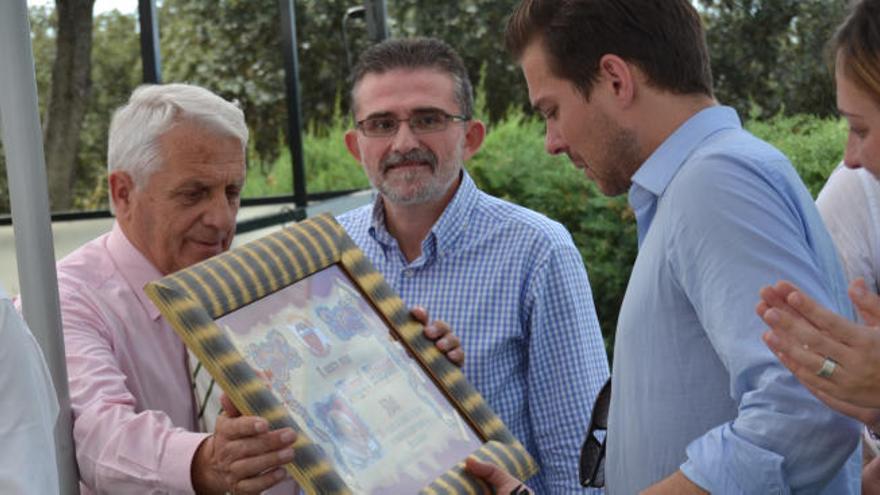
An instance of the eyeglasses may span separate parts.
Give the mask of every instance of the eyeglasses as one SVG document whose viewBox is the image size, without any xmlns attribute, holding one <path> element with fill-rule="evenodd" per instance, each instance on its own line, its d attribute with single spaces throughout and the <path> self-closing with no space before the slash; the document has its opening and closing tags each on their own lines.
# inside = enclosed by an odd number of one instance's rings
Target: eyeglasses
<svg viewBox="0 0 880 495">
<path fill-rule="evenodd" d="M 407 118 L 401 119 L 390 116 L 384 116 L 372 117 L 356 122 L 356 126 L 366 137 L 389 137 L 395 135 L 400 126 L 400 122 L 407 122 L 410 129 L 414 134 L 424 134 L 442 131 L 446 129 L 450 121 L 469 121 L 470 117 L 462 115 L 452 115 L 440 110 L 417 112 Z"/>
<path fill-rule="evenodd" d="M 596 432 L 606 432 L 611 393 L 611 378 L 609 378 L 604 385 L 598 395 L 593 406 L 587 437 L 582 445 L 579 464 L 579 475 L 581 485 L 585 487 L 604 487 L 605 483 L 604 470 L 606 441 L 607 437 L 603 436 L 601 441 L 596 437 Z"/>
</svg>

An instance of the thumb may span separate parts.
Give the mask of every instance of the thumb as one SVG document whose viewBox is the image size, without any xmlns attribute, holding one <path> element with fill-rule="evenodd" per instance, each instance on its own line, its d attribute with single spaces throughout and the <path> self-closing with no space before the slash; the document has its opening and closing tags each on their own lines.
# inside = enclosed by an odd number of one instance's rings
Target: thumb
<svg viewBox="0 0 880 495">
<path fill-rule="evenodd" d="M 220 400 L 223 410 L 228 417 L 233 418 L 241 416 L 241 414 L 227 394 L 223 393 L 220 398 Z"/>
<path fill-rule="evenodd" d="M 465 462 L 465 469 L 473 475 L 490 482 L 493 477 L 497 479 L 500 474 L 500 469 L 496 466 L 494 464 L 482 462 L 473 457 L 468 457 Z"/>
<path fill-rule="evenodd" d="M 465 470 L 474 476 L 484 481 L 492 487 L 500 494 L 530 494 L 531 492 L 518 480 L 496 465 L 482 462 L 473 457 L 468 457 L 465 462 Z"/>
<path fill-rule="evenodd" d="M 411 308 L 410 311 L 411 316 L 416 319 L 419 323 L 423 325 L 427 325 L 429 316 L 427 311 L 423 306 L 416 305 Z"/>
</svg>

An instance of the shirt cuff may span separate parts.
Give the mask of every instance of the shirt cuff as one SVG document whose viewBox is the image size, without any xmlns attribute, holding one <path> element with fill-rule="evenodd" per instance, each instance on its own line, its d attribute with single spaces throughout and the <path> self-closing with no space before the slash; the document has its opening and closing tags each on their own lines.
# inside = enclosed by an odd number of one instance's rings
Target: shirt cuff
<svg viewBox="0 0 880 495">
<path fill-rule="evenodd" d="M 172 493 L 194 493 L 191 476 L 191 466 L 195 453 L 199 446 L 211 434 L 182 431 L 176 434 L 169 436 L 159 468 L 159 475 L 164 485 L 168 487 Z"/>
<path fill-rule="evenodd" d="M 685 476 L 703 489 L 712 493 L 741 494 L 763 493 L 788 495 L 791 491 L 784 478 L 782 465 L 784 460 L 782 456 L 749 443 L 734 435 L 729 425 L 724 425 L 711 430 L 688 445 L 686 452 L 688 459 L 680 468 Z"/>
</svg>

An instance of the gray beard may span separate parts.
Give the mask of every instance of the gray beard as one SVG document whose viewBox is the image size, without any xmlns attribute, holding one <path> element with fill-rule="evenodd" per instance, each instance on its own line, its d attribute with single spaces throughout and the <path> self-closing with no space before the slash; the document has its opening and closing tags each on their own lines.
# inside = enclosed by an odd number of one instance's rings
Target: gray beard
<svg viewBox="0 0 880 495">
<path fill-rule="evenodd" d="M 449 181 L 441 182 L 438 181 L 436 175 L 432 174 L 421 186 L 409 194 L 403 195 L 398 193 L 395 188 L 389 187 L 383 182 L 377 188 L 384 198 L 388 201 L 398 205 L 416 205 L 425 203 L 443 195 L 455 180 L 458 174 L 453 174 Z M 417 171 L 407 172 L 403 177 L 403 182 L 410 183 L 418 179 L 421 174 Z"/>
</svg>

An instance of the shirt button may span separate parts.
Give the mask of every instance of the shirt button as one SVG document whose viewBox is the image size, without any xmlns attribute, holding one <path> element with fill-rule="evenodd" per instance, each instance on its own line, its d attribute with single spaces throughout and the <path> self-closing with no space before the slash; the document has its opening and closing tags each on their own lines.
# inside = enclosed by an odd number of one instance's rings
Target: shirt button
<svg viewBox="0 0 880 495">
<path fill-rule="evenodd" d="M 412 269 L 408 269 L 404 270 L 404 275 L 408 278 L 412 278 L 415 274 L 414 270 Z"/>
</svg>

